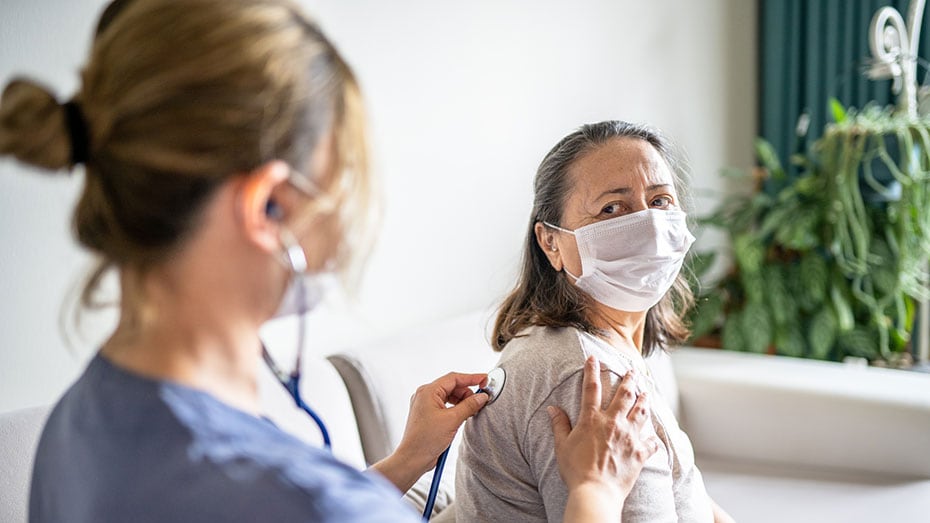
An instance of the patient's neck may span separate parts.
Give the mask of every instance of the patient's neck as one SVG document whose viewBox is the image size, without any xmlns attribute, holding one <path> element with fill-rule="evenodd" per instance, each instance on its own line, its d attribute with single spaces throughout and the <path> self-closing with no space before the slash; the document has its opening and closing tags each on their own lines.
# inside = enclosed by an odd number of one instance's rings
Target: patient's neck
<svg viewBox="0 0 930 523">
<path fill-rule="evenodd" d="M 592 308 L 592 321 L 596 327 L 605 332 L 605 340 L 613 346 L 624 352 L 632 351 L 641 356 L 643 344 L 646 311 L 636 312 L 623 311 L 611 308 L 597 302 Z"/>
</svg>

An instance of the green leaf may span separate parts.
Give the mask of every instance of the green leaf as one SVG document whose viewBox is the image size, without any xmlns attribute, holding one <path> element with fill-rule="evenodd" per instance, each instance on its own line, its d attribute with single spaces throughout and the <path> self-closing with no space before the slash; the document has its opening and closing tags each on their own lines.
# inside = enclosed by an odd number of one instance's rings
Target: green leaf
<svg viewBox="0 0 930 523">
<path fill-rule="evenodd" d="M 817 176 L 815 172 L 814 174 L 803 175 L 794 180 L 794 188 L 798 195 L 808 197 L 821 197 L 824 189 L 824 182 L 822 176 Z"/>
<path fill-rule="evenodd" d="M 788 220 L 776 231 L 775 238 L 777 242 L 793 250 L 804 251 L 816 248 L 819 244 L 818 230 L 820 219 L 820 213 L 817 209 L 804 208 L 802 207 L 796 211 L 792 217 Z"/>
<path fill-rule="evenodd" d="M 747 348 L 742 333 L 742 321 L 740 312 L 731 312 L 726 318 L 724 326 L 721 335 L 721 343 L 724 349 L 735 351 L 745 351 Z"/>
<path fill-rule="evenodd" d="M 895 293 L 898 289 L 900 270 L 898 266 L 896 258 L 886 242 L 879 238 L 874 238 L 870 246 L 870 269 L 869 274 L 877 292 L 881 294 L 887 295 Z"/>
<path fill-rule="evenodd" d="M 741 315 L 742 333 L 747 350 L 751 352 L 762 353 L 766 352 L 772 340 L 773 334 L 773 325 L 767 308 L 762 303 L 751 303 L 746 306 Z"/>
<path fill-rule="evenodd" d="M 839 100 L 835 98 L 831 97 L 829 101 L 829 105 L 834 122 L 839 124 L 845 122 L 847 118 L 847 114 L 845 109 Z"/>
<path fill-rule="evenodd" d="M 763 262 L 764 256 L 764 249 L 760 241 L 752 234 L 747 233 L 736 236 L 733 241 L 733 246 L 736 258 L 741 270 L 747 272 L 758 272 Z"/>
<path fill-rule="evenodd" d="M 893 346 L 896 351 L 901 351 L 905 349 L 907 345 L 911 338 L 910 334 L 908 331 L 896 328 L 891 328 L 890 331 L 891 339 Z"/>
<path fill-rule="evenodd" d="M 744 294 L 748 303 L 764 303 L 766 288 L 764 279 L 759 271 L 752 272 L 748 271 L 744 271 L 740 273 L 740 283 Z"/>
<path fill-rule="evenodd" d="M 796 316 L 797 304 L 788 291 L 783 274 L 782 266 L 774 265 L 764 267 L 763 274 L 766 290 L 766 296 L 774 323 L 778 326 L 783 326 Z"/>
<path fill-rule="evenodd" d="M 841 333 L 837 339 L 837 345 L 840 349 L 841 355 L 851 355 L 870 359 L 874 359 L 879 355 L 878 347 L 878 343 L 875 336 L 870 330 L 863 327 L 857 327 L 847 332 Z"/>
<path fill-rule="evenodd" d="M 772 234 L 778 229 L 786 224 L 790 223 L 797 211 L 796 206 L 789 203 L 773 208 L 768 214 L 762 222 L 759 232 L 759 236 L 766 237 Z"/>
<path fill-rule="evenodd" d="M 794 357 L 803 357 L 805 350 L 805 342 L 801 331 L 795 323 L 776 333 L 775 340 L 776 354 Z"/>
<path fill-rule="evenodd" d="M 821 310 L 812 318 L 808 328 L 808 341 L 810 349 L 810 357 L 820 359 L 826 359 L 836 340 L 837 336 L 837 321 L 831 309 L 827 308 Z"/>
<path fill-rule="evenodd" d="M 798 266 L 798 276 L 800 280 L 801 301 L 811 304 L 817 304 L 822 303 L 825 299 L 829 281 L 829 271 L 826 262 L 822 256 L 815 252 L 808 252 L 802 258 Z"/>
<path fill-rule="evenodd" d="M 754 143 L 756 154 L 761 164 L 769 173 L 772 178 L 777 180 L 781 180 L 785 178 L 785 174 L 777 154 L 773 146 L 768 142 L 761 138 L 755 138 Z"/>
</svg>

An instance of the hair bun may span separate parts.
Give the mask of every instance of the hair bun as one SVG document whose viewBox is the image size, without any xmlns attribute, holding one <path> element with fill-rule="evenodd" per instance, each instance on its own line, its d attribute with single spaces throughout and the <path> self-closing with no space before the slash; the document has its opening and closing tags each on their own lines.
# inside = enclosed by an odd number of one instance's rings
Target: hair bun
<svg viewBox="0 0 930 523">
<path fill-rule="evenodd" d="M 52 170 L 58 170 L 71 166 L 71 141 L 66 123 L 65 111 L 48 89 L 32 81 L 23 79 L 14 79 L 5 88 L 0 99 L 0 154 L 10 155 L 26 163 Z"/>
</svg>

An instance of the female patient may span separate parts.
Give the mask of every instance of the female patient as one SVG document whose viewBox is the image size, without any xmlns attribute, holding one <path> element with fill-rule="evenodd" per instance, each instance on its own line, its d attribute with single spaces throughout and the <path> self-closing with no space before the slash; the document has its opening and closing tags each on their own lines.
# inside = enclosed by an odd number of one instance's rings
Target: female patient
<svg viewBox="0 0 930 523">
<path fill-rule="evenodd" d="M 505 300 L 496 320 L 492 343 L 502 354 L 499 365 L 506 371 L 506 383 L 497 401 L 466 425 L 457 476 L 457 514 L 464 521 L 479 521 L 493 514 L 496 521 L 561 521 L 568 493 L 558 474 L 546 407 L 553 404 L 573 413 L 579 404 L 584 360 L 591 354 L 604 363 L 600 375 L 606 389 L 616 388 L 620 380 L 634 380 L 644 395 L 658 394 L 643 358 L 671 343 L 683 341 L 689 334 L 681 316 L 693 299 L 679 272 L 693 238 L 688 229 L 679 196 L 678 164 L 665 140 L 656 130 L 616 120 L 583 126 L 560 141 L 544 158 L 535 177 L 535 200 L 526 239 L 523 266 L 516 287 Z M 650 424 L 662 444 L 645 466 L 623 507 L 623 522 L 730 521 L 729 517 L 708 498 L 689 440 L 664 402 L 653 398 Z"/>
</svg>

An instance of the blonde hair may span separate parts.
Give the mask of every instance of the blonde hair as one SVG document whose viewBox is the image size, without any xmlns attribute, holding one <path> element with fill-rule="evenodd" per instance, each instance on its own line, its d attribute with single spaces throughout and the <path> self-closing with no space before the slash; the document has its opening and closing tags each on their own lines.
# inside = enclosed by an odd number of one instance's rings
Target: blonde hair
<svg viewBox="0 0 930 523">
<path fill-rule="evenodd" d="M 46 169 L 62 170 L 85 158 L 85 184 L 72 221 L 78 241 L 100 257 L 101 262 L 83 289 L 81 304 L 93 306 L 93 295 L 107 269 L 130 267 L 140 272 L 165 260 L 195 226 L 202 206 L 217 187 L 230 178 L 279 158 L 301 173 L 310 168 L 312 151 L 325 135 L 332 134 L 337 175 L 325 190 L 338 196 L 345 239 L 335 258 L 340 269 L 351 264 L 352 240 L 362 237 L 371 195 L 361 94 L 353 72 L 318 27 L 291 3 L 284 0 L 114 0 L 102 15 L 78 93 L 69 104 L 60 104 L 49 90 L 32 81 L 17 78 L 7 85 L 0 100 L 0 153 Z M 86 138 L 86 144 L 74 139 L 76 106 Z"/>
</svg>

